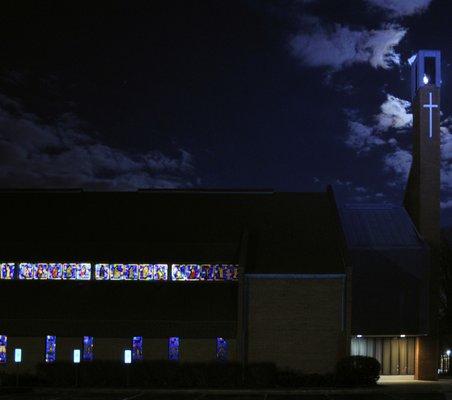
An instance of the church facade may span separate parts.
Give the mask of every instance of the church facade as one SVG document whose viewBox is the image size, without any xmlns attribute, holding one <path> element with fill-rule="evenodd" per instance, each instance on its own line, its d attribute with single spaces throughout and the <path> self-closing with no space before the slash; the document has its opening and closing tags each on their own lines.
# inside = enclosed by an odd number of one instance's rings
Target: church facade
<svg viewBox="0 0 452 400">
<path fill-rule="evenodd" d="M 271 191 L 163 191 L 143 190 L 125 193 L 66 191 L 1 191 L 0 196 L 2 223 L 0 257 L 0 369 L 32 371 L 37 363 L 63 360 L 89 362 L 95 359 L 134 361 L 160 359 L 195 361 L 229 360 L 242 363 L 269 362 L 310 373 L 333 372 L 337 361 L 348 354 L 367 354 L 381 360 L 383 374 L 406 374 L 421 379 L 435 379 L 438 360 L 437 339 L 437 246 L 439 242 L 439 93 L 440 83 L 439 52 L 419 52 L 413 67 L 414 155 L 404 206 L 338 205 L 331 188 L 319 193 L 279 193 Z"/>
</svg>

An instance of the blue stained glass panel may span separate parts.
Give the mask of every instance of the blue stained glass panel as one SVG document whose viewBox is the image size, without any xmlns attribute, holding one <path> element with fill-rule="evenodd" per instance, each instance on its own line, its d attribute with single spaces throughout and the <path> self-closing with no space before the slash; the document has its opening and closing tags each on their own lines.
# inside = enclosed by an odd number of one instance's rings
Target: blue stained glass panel
<svg viewBox="0 0 452 400">
<path fill-rule="evenodd" d="M 195 264 L 188 264 L 190 265 L 186 265 L 186 269 L 185 272 L 186 276 L 186 280 L 192 281 L 196 281 L 200 279 L 200 273 L 201 269 L 199 265 Z"/>
<path fill-rule="evenodd" d="M 95 279 L 98 280 L 109 280 L 110 278 L 110 268 L 109 264 L 104 263 L 100 263 L 95 265 Z"/>
<path fill-rule="evenodd" d="M 44 280 L 48 278 L 48 264 L 46 263 L 37 263 L 35 268 L 34 279 L 40 280 Z"/>
<path fill-rule="evenodd" d="M 24 280 L 29 280 L 34 278 L 34 271 L 35 265 L 31 263 L 20 263 L 19 266 L 19 279 Z"/>
<path fill-rule="evenodd" d="M 75 263 L 64 263 L 63 266 L 63 279 L 68 280 L 76 280 L 77 278 L 77 267 Z"/>
<path fill-rule="evenodd" d="M 0 363 L 6 363 L 7 359 L 7 336 L 5 335 L 0 335 Z"/>
<path fill-rule="evenodd" d="M 125 265 L 123 264 L 111 264 L 110 267 L 110 279 L 113 280 L 123 280 L 124 278 L 124 273 Z"/>
<path fill-rule="evenodd" d="M 179 349 L 180 342 L 179 337 L 170 337 L 169 339 L 168 358 L 169 360 L 174 361 L 178 361 L 180 356 Z"/>
<path fill-rule="evenodd" d="M 14 263 L 1 263 L 0 266 L 0 279 L 7 280 L 9 280 L 14 279 L 15 265 Z"/>
<path fill-rule="evenodd" d="M 171 267 L 171 279 L 174 281 L 181 281 L 186 280 L 185 269 L 185 265 L 173 264 Z"/>
<path fill-rule="evenodd" d="M 201 265 L 200 280 L 209 281 L 213 281 L 215 276 L 215 271 L 214 266 L 213 266 L 209 264 L 203 264 L 205 265 Z"/>
<path fill-rule="evenodd" d="M 168 265 L 166 264 L 155 264 L 153 265 L 154 269 L 154 280 L 158 280 L 159 281 L 168 279 Z"/>
<path fill-rule="evenodd" d="M 89 263 L 77 263 L 76 266 L 76 276 L 77 280 L 87 280 L 91 279 L 91 264 Z"/>
<path fill-rule="evenodd" d="M 45 351 L 46 349 L 45 357 L 45 361 L 46 363 L 50 363 L 55 362 L 56 358 L 56 336 L 47 335 L 46 340 L 46 346 Z"/>
<path fill-rule="evenodd" d="M 48 279 L 54 280 L 58 280 L 62 279 L 63 273 L 63 264 L 59 263 L 49 263 L 48 266 Z"/>
<path fill-rule="evenodd" d="M 139 280 L 153 280 L 154 276 L 154 266 L 151 264 L 140 264 L 138 269 L 139 271 Z"/>
<path fill-rule="evenodd" d="M 83 341 L 83 361 L 93 361 L 94 357 L 94 338 L 91 336 L 84 336 Z"/>
<path fill-rule="evenodd" d="M 217 360 L 222 361 L 224 361 L 223 362 L 228 360 L 228 343 L 226 339 L 222 338 L 217 338 L 216 347 L 216 356 Z"/>
<path fill-rule="evenodd" d="M 132 360 L 135 361 L 139 361 L 143 360 L 143 338 L 140 336 L 134 336 L 132 342 Z"/>
<path fill-rule="evenodd" d="M 128 280 L 137 280 L 138 278 L 138 264 L 126 264 L 125 267 L 125 279 Z"/>
</svg>

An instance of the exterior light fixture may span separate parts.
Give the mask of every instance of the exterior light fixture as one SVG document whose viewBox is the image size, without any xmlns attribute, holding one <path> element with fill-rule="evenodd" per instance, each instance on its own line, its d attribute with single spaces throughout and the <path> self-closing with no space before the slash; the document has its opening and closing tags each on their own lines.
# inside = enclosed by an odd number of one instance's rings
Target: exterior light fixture
<svg viewBox="0 0 452 400">
<path fill-rule="evenodd" d="M 14 351 L 14 362 L 17 363 L 21 363 L 22 361 L 22 349 L 18 348 L 17 347 Z"/>
<path fill-rule="evenodd" d="M 426 86 L 429 82 L 429 77 L 425 74 L 424 74 L 423 78 L 423 82 Z"/>
<path fill-rule="evenodd" d="M 74 349 L 73 354 L 73 362 L 77 364 L 80 363 L 81 355 L 81 353 L 79 349 Z"/>
<path fill-rule="evenodd" d="M 358 338 L 362 338 L 362 336 L 363 335 L 359 334 L 355 336 Z"/>
<path fill-rule="evenodd" d="M 127 364 L 131 364 L 132 360 L 132 354 L 131 349 L 130 351 L 129 349 L 124 351 L 124 363 Z"/>
<path fill-rule="evenodd" d="M 404 338 L 407 336 L 405 334 L 401 334 L 400 337 L 400 338 Z"/>
<path fill-rule="evenodd" d="M 449 356 L 451 355 L 451 351 L 449 348 L 446 352 L 446 355 Z"/>
</svg>

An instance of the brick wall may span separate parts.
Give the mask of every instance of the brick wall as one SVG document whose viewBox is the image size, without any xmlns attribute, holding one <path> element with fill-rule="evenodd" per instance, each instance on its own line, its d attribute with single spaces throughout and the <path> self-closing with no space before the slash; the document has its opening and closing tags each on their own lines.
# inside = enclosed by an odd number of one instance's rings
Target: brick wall
<svg viewBox="0 0 452 400">
<path fill-rule="evenodd" d="M 274 362 L 281 367 L 287 367 L 301 370 L 307 373 L 321 373 L 333 371 L 339 357 L 345 353 L 346 342 L 342 331 L 343 287 L 343 279 L 293 279 L 289 280 L 275 279 L 248 279 L 248 362 Z"/>
</svg>

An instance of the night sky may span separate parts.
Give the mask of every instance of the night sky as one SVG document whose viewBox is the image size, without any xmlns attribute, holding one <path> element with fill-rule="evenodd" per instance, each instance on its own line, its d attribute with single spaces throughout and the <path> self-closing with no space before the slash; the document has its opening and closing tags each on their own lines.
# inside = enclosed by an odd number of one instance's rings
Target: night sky
<svg viewBox="0 0 452 400">
<path fill-rule="evenodd" d="M 283 0 L 155 1 L 102 2 L 103 6 L 92 4 L 97 2 L 70 1 L 0 2 L 0 187 L 79 187 L 89 190 L 134 190 L 138 188 L 203 188 L 272 189 L 280 191 L 318 191 L 333 183 L 339 202 L 392 203 L 400 204 L 410 164 L 411 138 L 410 90 L 408 58 L 419 49 L 440 49 L 443 57 L 442 118 L 442 159 L 443 225 L 452 225 L 452 84 L 451 74 L 452 2 L 445 0 Z"/>
</svg>

